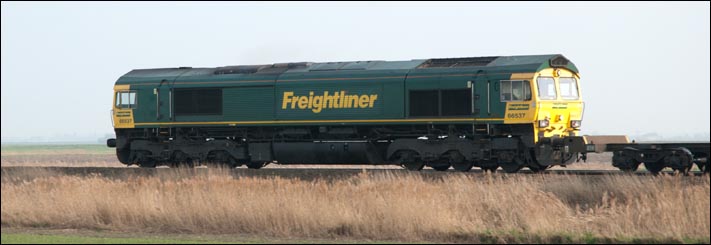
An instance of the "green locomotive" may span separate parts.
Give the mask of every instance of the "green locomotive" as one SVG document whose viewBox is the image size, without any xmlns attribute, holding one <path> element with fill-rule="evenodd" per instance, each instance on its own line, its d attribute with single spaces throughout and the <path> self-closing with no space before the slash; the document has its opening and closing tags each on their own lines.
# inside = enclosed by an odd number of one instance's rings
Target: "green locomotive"
<svg viewBox="0 0 711 245">
<path fill-rule="evenodd" d="M 501 167 L 508 172 L 515 172 L 524 167 L 539 171 L 554 165 L 564 165 L 586 155 L 585 140 L 579 134 L 583 112 L 578 71 L 574 64 L 561 55 L 533 55 L 434 59 L 403 61 L 369 61 L 312 63 L 308 62 L 199 68 L 136 69 L 119 78 L 114 87 L 113 121 L 117 138 L 108 140 L 108 145 L 116 148 L 118 159 L 126 165 L 136 164 L 144 167 L 212 164 L 234 167 L 245 165 L 250 168 L 260 168 L 268 163 L 289 164 L 397 164 L 411 170 L 420 170 L 426 165 L 438 170 L 452 168 L 466 172 L 475 166 L 489 171 Z"/>
</svg>

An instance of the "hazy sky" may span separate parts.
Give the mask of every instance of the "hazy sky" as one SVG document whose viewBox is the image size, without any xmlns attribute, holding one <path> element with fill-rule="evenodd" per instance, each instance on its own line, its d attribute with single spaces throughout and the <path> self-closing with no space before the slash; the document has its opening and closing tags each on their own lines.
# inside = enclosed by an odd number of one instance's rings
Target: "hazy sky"
<svg viewBox="0 0 711 245">
<path fill-rule="evenodd" d="M 582 129 L 584 134 L 637 134 L 656 132 L 662 135 L 679 135 L 708 134 L 710 125 L 709 2 L 639 2 L 629 3 L 607 2 L 541 3 L 502 2 L 362 3 L 276 3 L 184 2 L 40 3 L 2 2 L 1 121 L 2 142 L 38 137 L 99 137 L 112 132 L 110 113 L 113 83 L 131 69 L 189 66 L 196 67 L 311 61 L 401 60 L 454 57 L 563 54 L 580 68 L 585 111 Z"/>
</svg>

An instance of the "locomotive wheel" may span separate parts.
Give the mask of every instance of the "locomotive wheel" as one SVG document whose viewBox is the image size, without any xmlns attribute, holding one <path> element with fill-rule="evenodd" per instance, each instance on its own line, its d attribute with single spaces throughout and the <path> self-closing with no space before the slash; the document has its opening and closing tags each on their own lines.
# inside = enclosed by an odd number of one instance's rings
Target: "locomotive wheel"
<svg viewBox="0 0 711 245">
<path fill-rule="evenodd" d="M 427 165 L 431 167 L 435 170 L 438 171 L 445 171 L 449 169 L 451 165 L 450 164 L 449 162 L 432 162 Z"/>
<path fill-rule="evenodd" d="M 506 173 L 515 173 L 519 171 L 523 166 L 515 162 L 509 162 L 505 163 L 501 163 L 499 164 Z"/>
<path fill-rule="evenodd" d="M 193 168 L 195 166 L 191 158 L 190 160 L 189 155 L 188 155 L 181 151 L 177 151 L 173 153 L 173 155 L 171 167 Z"/>
<path fill-rule="evenodd" d="M 467 172 L 471 170 L 473 166 L 473 163 L 471 162 L 464 161 L 459 163 L 455 163 L 451 166 L 457 171 L 464 172 Z"/>
<path fill-rule="evenodd" d="M 214 153 L 214 159 L 212 159 L 212 161 L 209 165 L 210 167 L 225 168 L 233 168 L 237 167 L 237 163 L 235 159 L 230 156 L 226 151 L 218 151 Z"/>
<path fill-rule="evenodd" d="M 495 172 L 498 168 L 499 166 L 497 162 L 492 160 L 487 160 L 478 162 L 480 164 L 476 165 L 481 168 L 483 172 Z"/>
<path fill-rule="evenodd" d="M 691 165 L 690 167 L 680 168 L 671 168 L 674 170 L 674 174 L 688 175 L 691 169 Z"/>
<path fill-rule="evenodd" d="M 146 157 L 149 153 L 142 151 L 136 151 L 134 154 L 133 158 L 133 162 L 138 164 L 140 168 L 155 168 L 156 166 L 156 162 L 151 159 Z"/>
<path fill-rule="evenodd" d="M 660 161 L 654 162 L 645 162 L 645 167 L 647 170 L 655 175 L 656 175 L 660 172 L 665 168 L 665 165 L 663 161 L 661 159 Z"/>
<path fill-rule="evenodd" d="M 139 166 L 142 168 L 155 168 L 156 166 L 156 162 L 151 160 L 147 160 L 139 162 Z"/>
<path fill-rule="evenodd" d="M 125 164 L 129 164 L 130 162 L 130 149 L 128 148 L 120 149 L 120 151 L 117 147 L 116 154 L 118 159 L 121 163 Z"/>
<path fill-rule="evenodd" d="M 185 161 L 178 162 L 173 164 L 173 167 L 182 168 L 194 168 L 195 164 L 194 163 L 191 159 L 188 159 Z"/>
<path fill-rule="evenodd" d="M 231 157 L 228 163 L 227 163 L 230 169 L 231 168 L 236 168 L 242 165 L 242 164 L 239 163 L 236 159 L 232 158 Z"/>
<path fill-rule="evenodd" d="M 265 166 L 266 164 L 266 162 L 251 162 L 246 164 L 246 166 L 250 169 L 259 169 Z"/>
<path fill-rule="evenodd" d="M 423 169 L 425 165 L 423 162 L 406 162 L 408 163 L 403 163 L 402 166 L 408 170 L 413 171 L 419 171 Z"/>
<path fill-rule="evenodd" d="M 529 165 L 528 167 L 532 172 L 537 173 L 544 171 L 552 166 L 543 166 L 536 164 L 534 165 Z"/>
<path fill-rule="evenodd" d="M 536 147 L 535 146 L 534 154 L 534 158 L 535 160 L 539 165 L 546 166 L 552 165 L 556 163 L 560 163 L 561 162 L 560 155 L 559 157 L 560 152 L 555 150 L 549 145 L 544 144 Z"/>
<path fill-rule="evenodd" d="M 396 162 L 399 162 L 401 166 L 410 171 L 419 171 L 423 169 L 425 165 L 422 161 L 419 160 L 419 157 L 417 152 L 410 150 L 406 150 L 398 152 L 398 157 Z"/>
<path fill-rule="evenodd" d="M 187 157 L 176 161 L 175 160 L 171 166 L 171 167 L 182 168 L 194 168 L 195 165 L 193 160 Z"/>
<path fill-rule="evenodd" d="M 222 161 L 210 161 L 212 162 L 208 162 L 207 166 L 210 168 L 225 168 L 229 169 L 234 168 L 238 165 L 233 161 L 224 162 Z"/>
</svg>

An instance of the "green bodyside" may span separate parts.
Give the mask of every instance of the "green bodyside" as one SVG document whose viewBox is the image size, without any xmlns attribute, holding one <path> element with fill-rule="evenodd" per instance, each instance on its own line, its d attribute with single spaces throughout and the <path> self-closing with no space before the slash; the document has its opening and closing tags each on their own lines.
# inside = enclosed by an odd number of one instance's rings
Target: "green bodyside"
<svg viewBox="0 0 711 245">
<path fill-rule="evenodd" d="M 274 86 L 254 87 L 239 87 L 225 88 L 223 91 L 223 109 L 226 113 L 223 120 L 232 121 L 250 121 L 271 120 L 275 120 L 274 109 L 275 101 L 274 90 Z"/>
<path fill-rule="evenodd" d="M 304 76 L 300 74 L 284 74 L 279 78 L 285 82 L 277 82 L 275 91 L 276 99 L 275 118 L 282 120 L 330 120 L 403 118 L 403 86 L 407 70 L 387 70 L 385 71 L 353 71 L 346 73 L 335 71 L 324 71 Z M 287 104 L 287 109 L 283 109 L 284 92 L 294 92 L 295 95 L 306 96 L 311 92 L 316 96 L 323 96 L 326 91 L 330 96 L 336 93 L 345 92 L 349 95 L 378 95 L 371 108 L 324 108 L 317 113 L 310 109 L 291 108 L 291 104 Z"/>
<path fill-rule="evenodd" d="M 306 68 L 289 69 L 284 72 L 269 74 L 214 74 L 217 68 L 199 68 L 135 70 L 121 77 L 116 84 L 131 84 L 131 90 L 137 91 L 137 108 L 133 110 L 136 127 L 156 127 L 161 122 L 163 127 L 171 123 L 182 123 L 181 125 L 204 125 L 205 121 L 215 126 L 239 125 L 270 125 L 357 124 L 361 123 L 374 124 L 382 123 L 387 124 L 423 123 L 426 118 L 409 116 L 409 90 L 427 90 L 470 89 L 475 99 L 472 115 L 451 117 L 458 119 L 453 121 L 437 120 L 431 123 L 471 123 L 480 120 L 490 123 L 502 123 L 506 105 L 498 99 L 498 81 L 509 79 L 512 73 L 531 73 L 550 67 L 549 61 L 557 55 L 526 56 L 498 57 L 485 66 L 420 68 L 426 60 L 387 62 L 383 61 L 315 63 Z M 170 116 L 175 113 L 171 103 L 173 89 L 207 87 L 222 88 L 222 115 L 202 116 Z M 310 109 L 293 108 L 288 102 L 284 110 L 284 92 L 292 92 L 298 96 L 309 96 L 310 91 L 316 96 L 322 96 L 326 92 L 331 95 L 342 91 L 350 95 L 377 95 L 372 108 L 324 108 L 318 113 Z M 578 72 L 573 64 L 569 63 L 566 68 Z"/>
</svg>

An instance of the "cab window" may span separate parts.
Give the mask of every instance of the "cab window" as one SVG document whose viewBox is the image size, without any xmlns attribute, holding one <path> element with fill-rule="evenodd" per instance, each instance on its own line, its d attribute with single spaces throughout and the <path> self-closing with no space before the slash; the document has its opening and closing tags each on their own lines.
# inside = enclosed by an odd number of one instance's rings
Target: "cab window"
<svg viewBox="0 0 711 245">
<path fill-rule="evenodd" d="M 530 100 L 532 96 L 531 97 L 531 92 L 530 85 L 529 81 L 519 80 L 510 80 L 512 81 L 505 80 L 501 80 L 500 83 L 500 97 L 502 102 L 509 101 L 519 101 Z"/>
<path fill-rule="evenodd" d="M 117 92 L 116 99 L 116 107 L 119 108 L 136 108 L 136 92 L 134 91 L 124 91 L 120 92 Z"/>
<path fill-rule="evenodd" d="M 539 77 L 537 81 L 538 89 L 538 95 L 541 100 L 555 100 L 557 97 L 555 86 L 555 82 L 553 78 L 551 77 Z"/>
<path fill-rule="evenodd" d="M 579 95 L 577 86 L 576 79 L 571 77 L 563 77 L 559 78 L 559 83 L 560 91 L 562 99 L 567 100 L 575 100 L 579 99 Z"/>
</svg>

